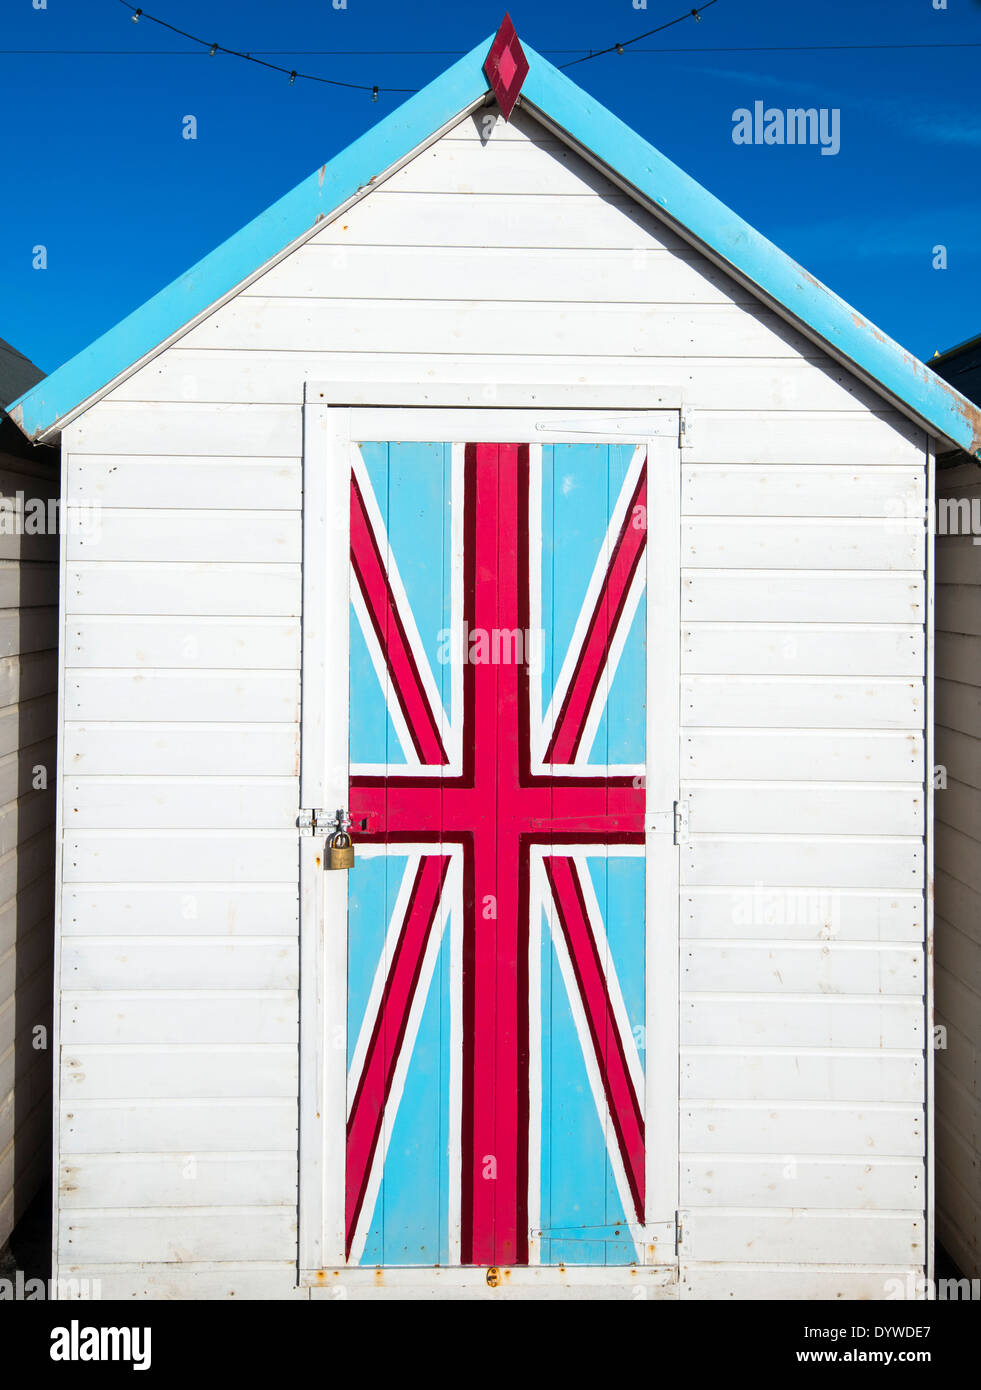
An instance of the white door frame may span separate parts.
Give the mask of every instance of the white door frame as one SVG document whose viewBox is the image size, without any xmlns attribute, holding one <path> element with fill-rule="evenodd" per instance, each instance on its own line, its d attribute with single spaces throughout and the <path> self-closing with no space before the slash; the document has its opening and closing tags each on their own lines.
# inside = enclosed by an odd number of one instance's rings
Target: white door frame
<svg viewBox="0 0 981 1390">
<path fill-rule="evenodd" d="M 634 439 L 648 442 L 649 515 L 647 587 L 646 964 L 646 1118 L 671 1117 L 647 1151 L 646 1207 L 654 1217 L 645 1230 L 642 1266 L 581 1267 L 573 1279 L 569 1268 L 534 1266 L 518 1282 L 562 1285 L 648 1283 L 661 1286 L 676 1268 L 675 1225 L 679 1186 L 679 854 L 674 835 L 674 809 L 680 782 L 680 485 L 679 410 L 666 408 L 664 391 L 604 387 L 594 409 L 582 410 L 581 388 L 497 386 L 490 401 L 486 385 L 451 385 L 438 392 L 431 387 L 307 383 L 303 417 L 303 587 L 300 805 L 328 816 L 348 803 L 349 536 L 349 470 L 328 465 L 368 428 L 373 437 L 453 441 L 576 438 Z M 322 833 L 300 835 L 300 999 L 299 1280 L 307 1286 L 364 1285 L 371 1271 L 344 1264 L 344 1192 L 346 1096 L 347 874 L 324 874 Z M 482 1292 L 486 1282 L 467 1267 L 439 1270 L 439 1289 Z M 390 1268 L 384 1278 L 417 1287 L 436 1273 L 416 1268 Z M 487 412 L 475 431 L 476 407 Z"/>
</svg>

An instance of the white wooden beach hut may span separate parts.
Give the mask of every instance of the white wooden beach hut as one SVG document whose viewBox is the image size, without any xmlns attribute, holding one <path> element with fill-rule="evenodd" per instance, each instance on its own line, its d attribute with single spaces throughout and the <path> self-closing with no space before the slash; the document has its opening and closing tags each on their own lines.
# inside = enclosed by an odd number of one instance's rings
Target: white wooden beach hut
<svg viewBox="0 0 981 1390">
<path fill-rule="evenodd" d="M 98 526 L 65 533 L 62 551 L 55 1249 L 59 1274 L 100 1279 L 104 1297 L 393 1296 L 410 1288 L 435 1297 L 865 1298 L 917 1293 L 932 1264 L 932 553 L 926 518 L 936 450 L 981 451 L 980 412 L 505 30 L 470 54 L 12 408 L 25 434 L 61 443 L 67 509 L 98 507 Z M 337 806 L 354 819 L 355 868 L 326 872 L 326 837 Z"/>
</svg>

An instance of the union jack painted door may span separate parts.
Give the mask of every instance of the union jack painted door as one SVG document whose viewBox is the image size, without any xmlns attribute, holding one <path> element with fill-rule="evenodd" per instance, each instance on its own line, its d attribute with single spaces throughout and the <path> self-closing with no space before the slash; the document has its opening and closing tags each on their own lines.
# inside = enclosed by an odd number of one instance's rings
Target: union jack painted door
<svg viewBox="0 0 981 1390">
<path fill-rule="evenodd" d="M 676 1173 L 677 867 L 669 814 L 677 783 L 677 421 L 665 414 L 607 420 L 511 411 L 307 411 L 303 806 L 348 806 L 355 825 L 356 863 L 348 874 L 321 871 L 322 839 L 306 851 L 303 911 L 320 922 L 303 965 L 322 976 L 322 1022 L 303 1048 L 322 1047 L 322 1062 L 303 1057 L 318 1094 L 314 1143 L 305 1135 L 301 1180 L 322 1238 L 311 1262 L 380 1266 L 640 1265 L 672 1260 Z"/>
</svg>

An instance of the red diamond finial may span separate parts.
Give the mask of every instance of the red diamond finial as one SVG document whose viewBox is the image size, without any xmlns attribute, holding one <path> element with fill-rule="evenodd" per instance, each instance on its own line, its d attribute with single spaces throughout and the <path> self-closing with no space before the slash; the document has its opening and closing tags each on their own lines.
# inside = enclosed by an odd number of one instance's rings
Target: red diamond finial
<svg viewBox="0 0 981 1390">
<path fill-rule="evenodd" d="M 506 14 L 485 62 L 484 69 L 491 89 L 498 101 L 505 120 L 509 119 L 529 68 L 529 64 L 519 41 L 510 16 Z"/>
</svg>

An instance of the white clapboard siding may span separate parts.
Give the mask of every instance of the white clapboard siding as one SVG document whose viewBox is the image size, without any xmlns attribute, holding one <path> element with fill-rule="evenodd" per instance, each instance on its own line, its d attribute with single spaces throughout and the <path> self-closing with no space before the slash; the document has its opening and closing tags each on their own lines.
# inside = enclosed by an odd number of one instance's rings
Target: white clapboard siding
<svg viewBox="0 0 981 1390">
<path fill-rule="evenodd" d="M 296 1157 L 292 1152 L 252 1153 L 188 1153 L 119 1155 L 115 1154 L 72 1154 L 61 1163 L 60 1188 L 64 1209 L 226 1206 L 240 1206 L 246 1202 L 256 1206 L 285 1206 L 296 1200 Z"/>
<path fill-rule="evenodd" d="M 681 1299 L 701 1302 L 740 1299 L 795 1301 L 810 1303 L 817 1301 L 841 1302 L 876 1301 L 887 1299 L 915 1299 L 923 1297 L 922 1252 L 904 1265 L 833 1264 L 753 1263 L 741 1260 L 701 1264 L 683 1259 L 679 1269 Z M 161 1285 L 166 1287 L 162 1274 Z"/>
<path fill-rule="evenodd" d="M 923 1174 L 920 1162 L 897 1159 L 881 1159 L 873 1155 L 865 1162 L 853 1159 L 802 1160 L 790 1154 L 773 1160 L 754 1156 L 744 1159 L 726 1157 L 690 1159 L 683 1164 L 681 1176 L 681 1200 L 684 1205 L 763 1208 L 784 1207 L 827 1209 L 887 1210 L 916 1208 L 923 1204 Z"/>
<path fill-rule="evenodd" d="M 914 729 L 922 727 L 924 699 L 922 681 L 898 678 L 818 676 L 726 676 L 696 675 L 682 678 L 682 719 L 686 726 L 721 727 L 899 728 Z"/>
<path fill-rule="evenodd" d="M 723 833 L 737 826 L 746 834 L 790 833 L 919 835 L 923 833 L 924 799 L 922 787 L 843 783 L 769 782 L 751 783 L 689 783 L 686 794 L 689 807 L 690 830 L 694 833 Z"/>
<path fill-rule="evenodd" d="M 90 938 L 73 936 L 63 944 L 62 971 L 67 989 L 211 989 L 288 990 L 298 986 L 298 958 L 296 941 L 290 937 L 218 939 L 197 935 L 181 939 L 121 936 Z"/>
<path fill-rule="evenodd" d="M 840 1047 L 809 1051 L 777 1049 L 686 1048 L 682 1052 L 680 1082 L 683 1100 L 711 1100 L 723 1096 L 732 1101 L 778 1101 L 782 1100 L 861 1101 L 874 1095 L 879 1101 L 918 1103 L 923 1095 L 924 1059 L 920 1053 L 890 1053 L 872 1049 L 850 1052 Z"/>
<path fill-rule="evenodd" d="M 772 943 L 688 941 L 681 946 L 682 989 L 691 991 L 800 993 L 815 989 L 824 994 L 876 994 L 917 996 L 922 993 L 924 970 L 922 951 L 913 947 L 869 946 L 835 942 L 782 944 Z"/>
<path fill-rule="evenodd" d="M 149 1260 L 183 1264 L 189 1261 L 245 1262 L 289 1259 L 296 1243 L 296 1207 L 266 1208 L 247 1206 L 196 1210 L 183 1213 L 167 1206 L 159 1208 L 140 1208 L 124 1213 L 114 1209 L 91 1209 L 67 1213 L 60 1225 L 59 1258 L 68 1264 L 82 1249 L 90 1262 L 118 1262 L 133 1249 L 145 1252 Z"/>
<path fill-rule="evenodd" d="M 696 780 L 741 780 L 758 779 L 907 782 L 918 777 L 922 769 L 923 737 L 916 731 L 849 730 L 697 729 L 688 729 L 682 741 L 681 758 L 684 777 Z"/>
<path fill-rule="evenodd" d="M 923 566 L 925 530 L 920 522 L 917 530 L 911 523 L 857 518 L 812 519 L 773 517 L 697 517 L 682 521 L 682 563 L 688 567 L 787 568 L 797 559 L 808 568 L 895 570 L 912 570 Z"/>
<path fill-rule="evenodd" d="M 786 940 L 922 942 L 924 930 L 924 907 L 922 894 L 913 887 L 894 891 L 807 887 L 800 885 L 778 887 L 756 880 L 752 885 L 739 887 L 685 886 L 681 906 L 681 933 L 683 937 L 761 941 Z"/>
<path fill-rule="evenodd" d="M 923 1012 L 920 1001 L 879 996 L 850 997 L 803 994 L 792 997 L 770 995 L 734 996 L 730 994 L 683 999 L 681 1015 L 682 1046 L 825 1048 L 829 1047 L 898 1049 L 921 1048 L 923 1044 Z"/>
<path fill-rule="evenodd" d="M 924 917 L 925 515 L 927 439 L 910 423 L 521 112 L 487 141 L 469 118 L 115 388 L 65 432 L 67 490 L 76 512 L 65 579 L 65 673 L 60 1270 L 98 1271 L 108 1296 L 289 1297 L 295 1285 L 297 1164 L 297 1034 L 299 660 L 302 408 L 305 381 L 333 381 L 354 400 L 403 400 L 407 381 L 433 406 L 464 384 L 490 405 L 501 382 L 553 385 L 588 404 L 593 387 L 623 387 L 625 403 L 687 410 L 683 463 L 681 757 L 691 840 L 681 848 L 681 1295 L 880 1296 L 885 1279 L 924 1269 Z M 963 1056 L 967 987 L 951 980 L 965 949 L 953 938 L 941 976 L 954 1058 Z M 949 837 L 939 870 L 974 892 L 961 845 Z M 961 559 L 947 608 L 968 613 Z M 968 739 L 963 701 L 952 703 L 951 738 Z M 24 691 L 28 703 L 51 696 L 52 684 Z"/>
<path fill-rule="evenodd" d="M 300 568 L 281 564 L 256 565 L 248 564 L 110 564 L 85 562 L 68 566 L 66 580 L 69 619 L 81 614 L 224 616 L 250 617 L 283 616 L 300 617 Z"/>
<path fill-rule="evenodd" d="M 971 735 L 981 726 L 981 687 L 938 676 L 935 684 L 937 721 L 944 726 Z"/>
<path fill-rule="evenodd" d="M 720 1212 L 695 1209 L 689 1212 L 685 1251 L 691 1258 L 708 1261 L 791 1261 L 806 1264 L 834 1261 L 846 1250 L 856 1265 L 876 1260 L 921 1265 L 925 1258 L 923 1217 L 903 1212 L 867 1212 L 847 1211 L 832 1213 L 808 1210 Z"/>
<path fill-rule="evenodd" d="M 901 525 L 904 518 L 919 517 L 921 524 L 925 514 L 925 477 L 922 467 L 893 468 L 802 465 L 796 463 L 768 466 L 686 465 L 682 472 L 682 507 L 684 514 L 705 516 L 798 518 L 804 516 L 889 519 Z"/>
<path fill-rule="evenodd" d="M 225 1044 L 207 1047 L 183 1045 L 120 1048 L 102 1045 L 83 1045 L 67 1050 L 64 1059 L 63 1097 L 67 1103 L 74 1099 L 192 1099 L 212 1097 L 236 1098 L 241 1097 L 291 1099 L 296 1096 L 297 1060 L 295 1047 L 278 1044 L 232 1046 Z"/>
<path fill-rule="evenodd" d="M 127 456 L 111 455 L 79 455 L 73 465 L 68 502 L 71 506 L 109 508 L 181 508 L 192 504 L 195 509 L 211 508 L 226 513 L 232 509 L 257 510 L 264 512 L 297 511 L 301 485 L 299 460 L 246 457 L 239 458 Z M 220 518 L 214 518 L 218 527 L 224 526 Z M 232 558 L 242 558 L 239 551 Z"/>
<path fill-rule="evenodd" d="M 63 860 L 64 881 L 70 883 L 154 883 L 161 884 L 210 883 L 293 883 L 297 872 L 297 831 L 269 830 L 242 830 L 232 833 L 166 830 L 101 831 L 77 832 L 66 829 Z"/>
<path fill-rule="evenodd" d="M 802 675 L 873 676 L 920 675 L 924 666 L 924 641 L 922 628 L 895 625 L 841 624 L 781 624 L 753 625 L 746 623 L 686 623 L 682 633 L 682 670 L 689 674 L 724 673 L 731 675 Z"/>
<path fill-rule="evenodd" d="M 298 563 L 300 559 L 300 523 L 296 513 L 237 510 L 222 511 L 154 508 L 112 508 L 99 513 L 97 522 L 89 528 L 70 528 L 66 545 L 69 561 L 100 559 L 119 562 L 196 562 L 209 560 L 234 562 L 246 556 L 256 563 L 270 562 Z"/>
<path fill-rule="evenodd" d="M 199 723 L 123 722 L 89 724 L 72 721 L 65 725 L 65 768 L 70 774 L 100 774 L 212 776 L 232 775 L 247 769 L 252 776 L 294 777 L 296 773 L 299 749 L 298 729 L 294 723 L 235 724 Z"/>
<path fill-rule="evenodd" d="M 981 635 L 981 614 L 978 610 L 976 587 L 968 585 L 957 585 L 938 582 L 936 589 L 936 610 L 938 630 L 961 634 Z"/>
<path fill-rule="evenodd" d="M 297 1108 L 292 1099 L 210 1098 L 169 1100 L 86 1100 L 69 1094 L 62 1097 L 64 1109 L 61 1119 L 62 1147 L 65 1154 L 95 1152 L 152 1152 L 167 1149 L 203 1152 L 233 1150 L 249 1146 L 254 1136 L 262 1133 L 266 1150 L 289 1151 L 295 1147 Z"/>
<path fill-rule="evenodd" d="M 188 719 L 195 722 L 228 719 L 279 722 L 296 718 L 299 699 L 298 672 L 248 669 L 232 670 L 93 670 L 78 668 L 65 673 L 65 708 L 66 718 L 152 721 Z"/>
<path fill-rule="evenodd" d="M 298 892 L 297 883 L 274 884 L 252 883 L 244 887 L 234 879 L 210 884 L 193 881 L 174 886 L 158 883 L 65 885 L 62 929 L 65 937 L 127 934 L 136 938 L 143 935 L 185 937 L 192 934 L 242 936 L 298 935 Z"/>
<path fill-rule="evenodd" d="M 686 621 L 911 623 L 922 624 L 925 615 L 923 574 L 863 573 L 859 583 L 853 571 L 792 570 L 765 570 L 687 569 L 682 573 L 682 618 Z"/>
<path fill-rule="evenodd" d="M 168 777 L 151 778 L 130 776 L 119 778 L 88 778 L 84 784 L 77 778 L 65 778 L 65 828 L 222 828 L 279 829 L 296 825 L 298 802 L 295 778 L 260 778 L 245 780 Z"/>
<path fill-rule="evenodd" d="M 681 863 L 682 882 L 685 886 L 748 884 L 794 887 L 805 884 L 817 887 L 889 887 L 896 883 L 915 888 L 921 881 L 923 862 L 922 841 L 908 837 L 877 838 L 870 836 L 844 838 L 775 834 L 766 837 L 709 835 L 703 834 L 682 846 Z"/>
<path fill-rule="evenodd" d="M 937 633 L 936 648 L 936 669 L 942 671 L 945 678 L 961 684 L 970 684 L 981 678 L 981 636 L 950 632 Z M 979 563 L 979 557 L 975 551 L 975 563 Z"/>
<path fill-rule="evenodd" d="M 297 1008 L 295 991 L 149 991 L 123 992 L 62 990 L 62 1040 L 69 1049 L 85 1043 L 132 1045 L 263 1043 L 297 1043 Z"/>
<path fill-rule="evenodd" d="M 241 668 L 245 662 L 252 669 L 295 670 L 299 663 L 300 627 L 295 618 L 269 618 L 234 619 L 213 617 L 157 618 L 77 616 L 66 625 L 66 664 L 71 668 Z"/>
<path fill-rule="evenodd" d="M 329 344 L 306 350 L 260 350 L 189 348 L 181 340 L 165 354 L 154 359 L 113 390 L 114 400 L 153 402 L 174 401 L 273 404 L 296 403 L 298 380 L 350 382 L 363 391 L 364 362 L 359 352 L 329 351 Z M 844 369 L 827 365 L 818 373 L 806 357 L 755 359 L 751 365 L 738 358 L 701 359 L 695 372 L 690 358 L 658 357 L 654 395 L 673 401 L 697 388 L 698 399 L 724 410 L 833 410 L 859 412 L 870 393 L 850 382 Z M 514 371 L 514 358 L 505 352 L 494 355 L 469 351 L 465 341 L 457 354 L 380 352 L 372 355 L 372 379 L 380 384 L 416 379 L 438 399 L 441 383 L 462 383 L 494 389 Z M 584 353 L 559 356 L 523 355 L 521 368 L 527 379 L 543 385 L 570 383 L 652 389 L 649 361 L 622 355 L 599 358 Z M 198 465 L 207 462 L 208 474 L 202 479 L 199 505 L 234 505 L 215 493 L 225 465 L 267 467 L 269 460 L 196 459 Z M 121 460 L 122 498 L 130 498 L 125 479 L 130 467 L 137 462 L 152 468 L 191 466 L 191 460 L 144 457 Z M 247 473 L 234 501 L 242 505 L 254 505 L 252 476 Z M 270 506 L 280 504 L 281 488 L 272 489 Z M 121 500 L 114 505 L 137 505 L 135 500 Z M 94 456 L 86 456 L 78 466 L 83 469 Z"/>
<path fill-rule="evenodd" d="M 801 1105 L 710 1102 L 684 1102 L 681 1111 L 682 1146 L 685 1151 L 710 1153 L 847 1154 L 863 1153 L 876 1156 L 919 1156 L 923 1153 L 924 1129 L 921 1105 L 846 1105 L 835 1100 Z"/>
</svg>

